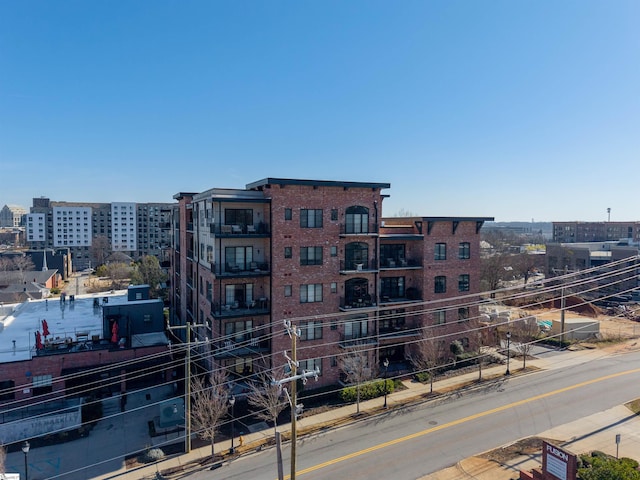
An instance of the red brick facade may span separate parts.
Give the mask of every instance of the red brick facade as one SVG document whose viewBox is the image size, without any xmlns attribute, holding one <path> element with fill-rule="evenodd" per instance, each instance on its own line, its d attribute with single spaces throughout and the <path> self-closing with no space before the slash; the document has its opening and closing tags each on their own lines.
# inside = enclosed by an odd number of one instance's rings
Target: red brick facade
<svg viewBox="0 0 640 480">
<path fill-rule="evenodd" d="M 365 342 L 372 352 L 372 371 L 377 374 L 379 359 L 389 358 L 392 363 L 406 363 L 406 342 L 417 337 L 419 327 L 432 323 L 430 312 L 411 316 L 412 311 L 425 310 L 425 302 L 441 302 L 428 305 L 427 310 L 447 307 L 446 299 L 479 293 L 479 231 L 486 218 L 446 218 L 438 217 L 382 218 L 383 191 L 390 184 L 272 179 L 266 179 L 247 186 L 247 190 L 216 190 L 179 196 L 180 246 L 174 257 L 172 324 L 179 325 L 190 321 L 210 325 L 196 331 L 200 337 L 213 338 L 212 350 L 215 361 L 239 375 L 260 369 L 261 358 L 268 358 L 268 368 L 286 364 L 281 352 L 291 349 L 291 339 L 285 332 L 284 321 L 288 319 L 303 331 L 298 343 L 298 358 L 305 367 L 320 366 L 322 373 L 317 386 L 335 384 L 340 378 L 337 358 L 357 342 Z M 464 331 L 457 322 L 459 312 L 455 306 L 447 312 L 447 321 L 439 329 L 446 332 Z M 441 293 L 434 293 L 435 277 L 446 277 L 446 289 Z M 436 244 L 446 244 L 446 257 L 436 260 Z M 391 310 L 394 314 L 394 320 L 382 320 Z"/>
</svg>

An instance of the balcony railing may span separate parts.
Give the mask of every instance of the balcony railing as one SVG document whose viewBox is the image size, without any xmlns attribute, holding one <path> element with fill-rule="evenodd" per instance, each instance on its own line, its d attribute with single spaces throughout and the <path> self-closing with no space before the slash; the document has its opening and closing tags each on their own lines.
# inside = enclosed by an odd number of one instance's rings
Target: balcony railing
<svg viewBox="0 0 640 480">
<path fill-rule="evenodd" d="M 383 258 L 380 262 L 380 269 L 393 268 L 397 269 L 402 268 L 418 268 L 422 267 L 422 263 L 420 259 L 416 259 L 412 258 L 411 259 L 401 258 L 396 259 L 392 258 Z"/>
<path fill-rule="evenodd" d="M 259 315 L 269 314 L 270 304 L 269 299 L 263 297 L 252 301 L 242 303 L 238 302 L 234 302 L 231 304 L 222 304 L 218 302 L 213 302 L 211 305 L 211 315 L 215 317 L 237 317 Z"/>
<path fill-rule="evenodd" d="M 376 223 L 371 223 L 367 224 L 361 225 L 363 224 L 340 224 L 340 235 L 377 235 L 379 230 L 379 225 Z"/>
<path fill-rule="evenodd" d="M 232 356 L 241 356 L 261 354 L 270 351 L 270 342 L 262 337 L 251 334 L 246 334 L 248 335 L 235 336 L 233 340 L 228 340 L 218 343 L 215 350 L 214 355 L 217 358 Z"/>
<path fill-rule="evenodd" d="M 379 333 L 381 337 L 409 336 L 420 335 L 420 328 L 413 323 L 401 323 L 393 325 L 385 325 L 382 321 L 379 329 Z"/>
<path fill-rule="evenodd" d="M 397 292 L 381 292 L 380 297 L 380 304 L 392 303 L 414 302 L 422 300 L 422 291 L 414 287 L 408 287 L 402 295 Z"/>
<path fill-rule="evenodd" d="M 244 265 L 225 263 L 223 268 L 220 268 L 220 265 L 216 263 L 211 263 L 211 271 L 218 276 L 255 276 L 268 275 L 270 272 L 270 267 L 268 262 L 249 262 L 248 264 Z"/>
<path fill-rule="evenodd" d="M 376 306 L 376 299 L 375 295 L 370 295 L 368 294 L 363 296 L 357 297 L 340 297 L 340 308 L 347 310 L 351 309 L 368 308 L 372 308 Z"/>
<path fill-rule="evenodd" d="M 370 272 L 377 271 L 377 259 L 371 259 L 373 260 L 355 261 L 350 261 L 340 260 L 340 272 Z"/>
<path fill-rule="evenodd" d="M 374 336 L 362 333 L 352 334 L 348 334 L 340 333 L 340 343 L 342 347 L 351 347 L 359 345 L 377 344 L 377 340 Z"/>
<path fill-rule="evenodd" d="M 258 236 L 270 235 L 270 224 L 263 222 L 259 222 L 251 225 L 223 225 L 215 223 L 210 223 L 210 233 L 220 236 L 235 236 L 239 235 Z"/>
</svg>

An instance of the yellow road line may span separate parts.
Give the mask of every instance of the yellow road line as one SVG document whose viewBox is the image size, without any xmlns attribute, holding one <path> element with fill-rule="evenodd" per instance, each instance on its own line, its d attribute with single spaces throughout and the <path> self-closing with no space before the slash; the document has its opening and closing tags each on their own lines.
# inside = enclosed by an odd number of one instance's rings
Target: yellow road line
<svg viewBox="0 0 640 480">
<path fill-rule="evenodd" d="M 503 411 L 545 398 L 610 379 L 626 375 L 640 372 L 640 368 L 636 369 L 625 371 L 586 381 L 535 396 L 471 415 L 440 425 L 392 440 L 331 460 L 322 463 L 296 472 L 296 475 L 300 475 L 318 470 L 360 456 L 391 446 L 433 433 L 434 432 Z M 285 476 L 287 480 L 291 476 Z"/>
</svg>

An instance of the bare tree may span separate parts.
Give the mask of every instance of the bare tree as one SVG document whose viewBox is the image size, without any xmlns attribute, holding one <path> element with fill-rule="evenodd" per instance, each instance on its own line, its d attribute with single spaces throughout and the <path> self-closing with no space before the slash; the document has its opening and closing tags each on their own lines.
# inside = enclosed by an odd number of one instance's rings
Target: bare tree
<svg viewBox="0 0 640 480">
<path fill-rule="evenodd" d="M 370 366 L 370 355 L 366 345 L 358 344 L 350 348 L 348 352 L 339 357 L 339 366 L 345 376 L 347 383 L 356 384 L 357 406 L 357 413 L 360 413 L 360 389 L 362 384 L 372 378 L 373 372 Z"/>
<path fill-rule="evenodd" d="M 0 256 L 0 271 L 9 271 L 13 270 L 13 264 L 10 258 L 4 256 Z"/>
<path fill-rule="evenodd" d="M 418 371 L 429 371 L 430 381 L 430 391 L 433 392 L 433 384 L 436 368 L 446 354 L 445 342 L 436 336 L 432 327 L 422 328 L 419 340 L 409 354 L 408 358 Z"/>
<path fill-rule="evenodd" d="M 107 258 L 111 252 L 111 247 L 110 242 L 107 236 L 103 235 L 100 235 L 93 238 L 91 242 L 90 251 L 91 258 L 94 263 L 96 267 L 104 264 Z"/>
<path fill-rule="evenodd" d="M 227 376 L 226 371 L 219 369 L 213 371 L 207 376 L 194 377 L 191 382 L 192 394 L 191 417 L 193 427 L 201 439 L 210 441 L 211 449 L 211 459 L 215 462 L 215 436 L 219 429 L 220 420 L 228 414 L 228 397 Z"/>
<path fill-rule="evenodd" d="M 531 254 L 525 252 L 512 257 L 512 264 L 517 274 L 523 276 L 524 281 L 524 285 L 526 285 L 530 276 L 535 272 L 544 268 L 544 256 Z"/>
<path fill-rule="evenodd" d="M 523 370 L 526 369 L 526 358 L 531 351 L 540 331 L 536 318 L 532 316 L 528 316 L 526 317 L 520 318 L 513 322 L 510 329 L 515 348 L 523 357 Z"/>
<path fill-rule="evenodd" d="M 257 409 L 255 415 L 262 420 L 267 421 L 272 421 L 274 426 L 274 436 L 277 432 L 277 419 L 279 415 L 285 408 L 288 404 L 282 394 L 282 385 L 276 382 L 284 377 L 280 374 L 273 378 L 266 373 L 259 374 L 259 382 L 249 384 L 248 404 Z"/>
<path fill-rule="evenodd" d="M 123 284 L 125 279 L 129 278 L 131 273 L 131 269 L 130 265 L 124 262 L 113 262 L 106 265 L 107 274 L 110 278 L 112 282 L 112 288 L 121 288 Z"/>
<path fill-rule="evenodd" d="M 482 289 L 485 291 L 493 291 L 498 289 L 502 280 L 506 277 L 506 269 L 505 271 L 506 262 L 505 257 L 501 255 L 494 255 L 482 259 L 481 264 L 481 279 Z M 495 293 L 491 293 L 491 298 L 495 297 Z"/>
</svg>

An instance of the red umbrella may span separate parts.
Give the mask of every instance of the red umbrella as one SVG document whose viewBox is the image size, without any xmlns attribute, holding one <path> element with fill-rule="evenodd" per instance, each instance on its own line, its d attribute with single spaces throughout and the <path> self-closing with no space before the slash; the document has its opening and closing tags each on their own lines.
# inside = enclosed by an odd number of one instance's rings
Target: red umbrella
<svg viewBox="0 0 640 480">
<path fill-rule="evenodd" d="M 43 348 L 42 342 L 41 339 L 41 335 L 39 331 L 36 331 L 35 333 L 36 349 L 39 350 Z"/>
<path fill-rule="evenodd" d="M 112 328 L 112 333 L 111 342 L 116 343 L 118 342 L 118 326 L 117 322 L 114 322 Z"/>
<path fill-rule="evenodd" d="M 48 325 L 46 319 L 44 319 L 42 320 L 43 336 L 46 338 L 50 333 L 48 327 Z"/>
</svg>

